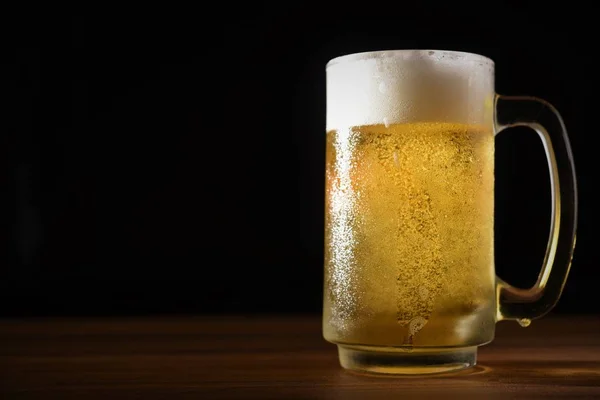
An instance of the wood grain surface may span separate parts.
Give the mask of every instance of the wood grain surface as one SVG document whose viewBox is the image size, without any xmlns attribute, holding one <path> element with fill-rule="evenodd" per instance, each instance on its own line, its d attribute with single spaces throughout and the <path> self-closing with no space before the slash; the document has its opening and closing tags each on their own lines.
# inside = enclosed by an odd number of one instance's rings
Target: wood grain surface
<svg viewBox="0 0 600 400">
<path fill-rule="evenodd" d="M 336 347 L 322 340 L 319 316 L 292 317 L 225 316 L 221 317 L 185 317 L 0 320 L 0 398 L 5 399 L 347 399 L 479 398 L 492 399 L 600 398 L 600 317 L 547 317 L 534 321 L 530 327 L 522 328 L 513 322 L 499 322 L 494 342 L 479 349 L 479 364 L 472 369 L 447 375 L 411 378 L 363 376 L 345 371 L 339 366 Z"/>
</svg>

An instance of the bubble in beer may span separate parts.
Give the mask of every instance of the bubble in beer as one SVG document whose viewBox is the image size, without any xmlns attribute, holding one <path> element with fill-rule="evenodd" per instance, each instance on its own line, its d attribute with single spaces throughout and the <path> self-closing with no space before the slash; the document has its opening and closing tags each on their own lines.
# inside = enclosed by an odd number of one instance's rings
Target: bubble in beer
<svg viewBox="0 0 600 400">
<path fill-rule="evenodd" d="M 419 316 L 412 319 L 409 324 L 409 335 L 413 336 L 415 335 L 426 325 L 427 321 L 425 318 Z"/>
<path fill-rule="evenodd" d="M 427 299 L 429 295 L 429 289 L 426 289 L 428 288 L 424 286 L 420 286 L 418 290 L 419 291 L 419 295 L 422 301 L 423 300 L 427 300 Z"/>
</svg>

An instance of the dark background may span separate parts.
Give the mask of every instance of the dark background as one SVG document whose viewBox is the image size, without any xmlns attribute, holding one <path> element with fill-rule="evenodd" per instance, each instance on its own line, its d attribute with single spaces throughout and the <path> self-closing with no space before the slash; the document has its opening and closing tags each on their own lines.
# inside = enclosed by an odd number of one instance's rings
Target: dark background
<svg viewBox="0 0 600 400">
<path fill-rule="evenodd" d="M 34 17 L 26 12 L 7 16 L 11 23 L 3 40 L 7 68 L 3 76 L 7 127 L 1 145 L 7 168 L 3 177 L 2 261 L 0 265 L 0 314 L 6 316 L 37 315 L 114 315 L 192 313 L 321 312 L 324 194 L 325 63 L 333 57 L 360 51 L 411 48 L 462 50 L 483 54 L 496 61 L 496 90 L 502 94 L 524 94 L 542 97 L 560 109 L 569 130 L 579 179 L 580 209 L 578 240 L 572 272 L 556 313 L 597 312 L 597 253 L 594 242 L 598 215 L 597 198 L 593 193 L 596 171 L 593 89 L 597 84 L 590 42 L 592 12 L 572 3 L 547 4 L 497 1 L 489 4 L 444 2 L 344 3 L 236 4 L 225 2 L 195 9 L 56 11 Z M 518 286 L 532 285 L 541 266 L 548 233 L 550 204 L 545 156 L 537 135 L 525 129 L 514 129 L 497 137 L 496 190 L 497 274 Z"/>
</svg>

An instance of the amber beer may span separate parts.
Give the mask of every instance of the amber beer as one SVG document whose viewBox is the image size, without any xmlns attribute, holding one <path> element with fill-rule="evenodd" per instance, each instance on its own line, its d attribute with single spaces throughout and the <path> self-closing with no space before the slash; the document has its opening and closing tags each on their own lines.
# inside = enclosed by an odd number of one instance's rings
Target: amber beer
<svg viewBox="0 0 600 400">
<path fill-rule="evenodd" d="M 494 135 L 489 127 L 463 124 L 436 122 L 359 126 L 329 131 L 327 135 L 326 169 L 325 322 L 325 337 L 333 342 L 360 344 L 371 346 L 473 346 L 492 340 L 494 324 L 493 203 L 494 177 Z"/>
</svg>

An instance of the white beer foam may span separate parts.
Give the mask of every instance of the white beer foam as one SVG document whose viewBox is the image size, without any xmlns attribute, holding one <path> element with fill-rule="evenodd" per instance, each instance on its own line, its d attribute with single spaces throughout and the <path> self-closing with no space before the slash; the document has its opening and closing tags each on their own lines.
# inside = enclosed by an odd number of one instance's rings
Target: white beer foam
<svg viewBox="0 0 600 400">
<path fill-rule="evenodd" d="M 491 124 L 493 116 L 494 80 L 494 63 L 488 58 L 474 54 L 450 51 L 428 50 L 402 50 L 361 53 L 335 58 L 327 64 L 326 93 L 327 100 L 326 131 L 362 125 L 383 124 L 423 121 L 457 122 L 475 124 Z"/>
</svg>

